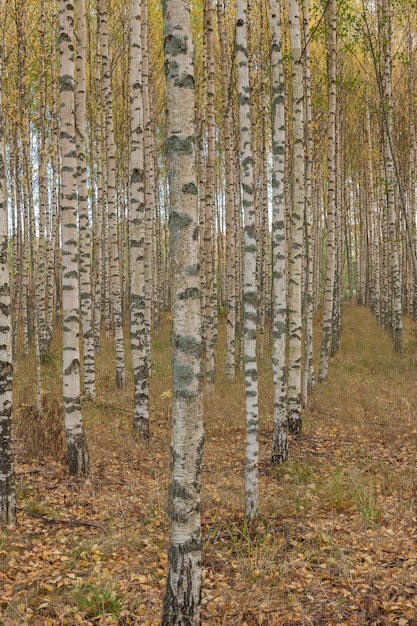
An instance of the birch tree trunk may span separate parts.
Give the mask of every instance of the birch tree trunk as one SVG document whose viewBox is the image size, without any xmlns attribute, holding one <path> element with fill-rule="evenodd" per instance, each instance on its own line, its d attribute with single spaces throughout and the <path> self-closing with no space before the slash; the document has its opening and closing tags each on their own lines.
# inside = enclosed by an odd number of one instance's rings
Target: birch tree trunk
<svg viewBox="0 0 417 626">
<path fill-rule="evenodd" d="M 33 174 L 30 159 L 29 121 L 27 121 L 27 144 L 23 146 L 24 150 L 24 188 L 25 202 L 28 212 L 28 231 L 29 265 L 28 269 L 31 289 L 28 290 L 28 307 L 31 313 L 31 328 L 34 345 L 35 359 L 36 395 L 36 403 L 38 414 L 42 416 L 41 362 L 39 334 L 39 311 L 38 307 L 39 301 L 37 290 L 39 281 L 37 276 L 38 262 L 38 250 L 36 244 L 36 230 L 32 178 Z"/>
<path fill-rule="evenodd" d="M 142 61 L 141 38 L 142 25 L 141 20 L 141 3 L 137 0 L 130 0 L 130 69 L 129 76 L 130 98 L 131 147 L 130 164 L 130 208 L 129 231 L 130 289 L 130 340 L 133 366 L 134 384 L 134 426 L 138 433 L 145 438 L 149 438 L 149 368 L 146 342 L 145 313 L 145 282 L 144 265 L 145 243 L 145 204 L 144 171 L 143 110 L 141 65 Z"/>
<path fill-rule="evenodd" d="M 95 380 L 94 337 L 91 282 L 91 242 L 88 209 L 88 198 L 85 131 L 86 123 L 86 15 L 85 0 L 77 0 L 77 31 L 76 85 L 75 100 L 75 110 L 77 157 L 78 201 L 80 241 L 80 301 L 81 323 L 83 337 L 84 389 L 85 395 L 95 400 Z"/>
<path fill-rule="evenodd" d="M 108 219 L 110 254 L 110 279 L 114 326 L 114 341 L 116 353 L 116 385 L 123 388 L 125 384 L 125 372 L 121 291 L 118 236 L 116 201 L 116 172 L 115 151 L 111 85 L 107 22 L 106 0 L 98 0 L 99 23 L 101 47 L 102 81 L 101 89 L 103 90 L 105 115 L 105 138 L 107 154 L 107 165 Z"/>
<path fill-rule="evenodd" d="M 408 71 L 409 76 L 408 83 L 409 119 L 410 150 L 409 163 L 409 181 L 408 186 L 409 208 L 409 224 L 416 224 L 417 216 L 417 212 L 416 199 L 417 201 L 416 186 L 417 148 L 416 121 L 416 110 L 414 94 L 415 76 L 415 56 L 413 53 L 413 45 L 414 37 L 411 27 L 409 14 L 407 22 L 407 32 L 409 64 Z M 411 277 L 410 292 L 410 314 L 415 321 L 417 318 L 417 277 L 410 272 Z M 417 249 L 417 234 L 416 229 L 413 229 L 412 238 L 412 245 L 415 252 Z"/>
<path fill-rule="evenodd" d="M 214 284 L 215 278 L 215 265 L 213 261 L 213 236 L 215 232 L 214 223 L 214 176 L 215 152 L 214 89 L 215 78 L 214 69 L 213 30 L 213 0 L 206 0 L 204 4 L 205 11 L 204 30 L 206 43 L 207 89 L 206 117 L 207 129 L 207 155 L 204 186 L 204 224 L 203 235 L 204 247 L 203 251 L 205 274 L 204 320 L 205 338 L 205 359 L 206 385 L 208 389 L 212 388 L 214 381 L 214 354 L 216 339 L 215 325 L 216 320 Z"/>
<path fill-rule="evenodd" d="M 91 39 L 95 33 L 95 54 L 92 60 L 96 70 L 90 72 L 90 93 L 94 93 L 95 111 L 91 105 L 89 109 L 89 121 L 91 130 L 90 168 L 93 176 L 95 191 L 92 196 L 93 226 L 93 272 L 94 306 L 93 317 L 95 354 L 99 354 L 101 350 L 101 340 L 102 312 L 104 300 L 103 253 L 104 208 L 103 195 L 102 152 L 102 101 L 100 87 L 101 64 L 100 60 L 99 25 L 94 23 L 95 29 L 90 25 L 89 35 Z"/>
<path fill-rule="evenodd" d="M 89 460 L 86 440 L 83 427 L 80 394 L 79 306 L 78 256 L 77 241 L 76 179 L 76 147 L 74 105 L 74 63 L 73 48 L 74 26 L 74 6 L 69 0 L 59 0 L 59 40 L 60 62 L 60 100 L 61 104 L 60 133 L 62 152 L 61 190 L 62 238 L 62 274 L 63 340 L 63 391 L 69 470 L 72 475 L 88 474 L 89 469 Z"/>
<path fill-rule="evenodd" d="M 273 325 L 273 352 L 272 357 L 274 389 L 274 419 L 272 449 L 272 463 L 277 464 L 282 463 L 287 459 L 288 445 L 288 423 L 286 407 L 286 334 L 287 321 L 286 262 L 287 257 L 286 238 L 286 219 L 284 189 L 285 163 L 285 133 L 284 78 L 282 56 L 281 8 L 279 0 L 269 0 L 269 18 L 271 42 L 271 80 L 272 102 L 272 144 L 273 160 L 272 183 L 272 236 L 273 272 L 272 295 Z"/>
<path fill-rule="evenodd" d="M 288 380 L 288 419 L 290 433 L 300 433 L 302 425 L 301 404 L 302 331 L 301 299 L 302 287 L 302 266 L 304 219 L 304 115 L 303 104 L 304 100 L 301 52 L 300 20 L 299 15 L 298 0 L 290 0 L 289 7 L 289 18 L 292 67 L 292 118 L 293 126 L 292 131 L 293 139 L 292 196 L 291 219 L 290 224 L 291 238 L 289 250 L 289 281 L 288 304 L 289 319 Z"/>
<path fill-rule="evenodd" d="M 0 457 L 0 525 L 13 525 L 16 520 L 16 499 L 12 429 L 12 416 L 13 402 L 12 393 L 13 375 L 12 352 L 12 335 L 10 273 L 8 251 L 8 211 L 6 195 L 6 182 L 5 173 L 2 91 L 0 86 L 0 362 Z M 3 52 L 3 46 L 0 45 L 0 85 L 2 80 Z"/>
<path fill-rule="evenodd" d="M 47 268 L 46 262 L 47 258 L 47 252 L 45 236 L 45 218 L 48 208 L 48 202 L 46 168 L 46 130 L 45 107 L 46 94 L 45 39 L 45 21 L 46 21 L 44 0 L 42 0 L 39 28 L 39 35 L 41 51 L 40 68 L 40 82 L 38 128 L 39 137 L 38 140 L 38 176 L 39 198 L 39 233 L 36 275 L 36 284 L 37 304 L 39 331 L 39 351 L 41 357 L 47 353 L 49 346 L 47 329 L 46 292 L 47 281 L 45 279 Z"/>
<path fill-rule="evenodd" d="M 221 54 L 220 58 L 221 68 L 222 102 L 224 133 L 225 168 L 226 190 L 226 273 L 226 302 L 227 316 L 226 339 L 226 377 L 230 380 L 234 380 L 236 367 L 236 301 L 235 278 L 236 268 L 235 223 L 234 216 L 235 210 L 234 189 L 234 156 L 232 130 L 232 122 L 231 107 L 229 95 L 229 79 L 230 69 L 228 65 L 228 53 L 224 20 L 224 8 L 222 3 L 218 0 L 217 5 L 217 16 L 219 39 Z"/>
<path fill-rule="evenodd" d="M 59 155 L 60 134 L 58 108 L 59 107 L 58 98 L 58 69 L 54 65 L 52 87 L 52 100 L 51 105 L 53 117 L 52 124 L 51 135 L 51 168 L 54 173 L 52 182 L 51 197 L 51 227 L 48 257 L 48 275 L 47 279 L 48 287 L 48 318 L 47 325 L 49 342 L 51 341 L 53 326 L 53 312 L 57 301 L 56 292 L 57 280 L 61 278 L 60 272 L 56 273 L 55 270 L 57 264 L 56 253 L 57 244 L 59 243 L 60 205 L 60 153 Z M 55 59 L 59 53 L 57 44 L 58 34 L 58 16 L 56 3 L 54 3 L 54 15 L 53 19 L 54 27 L 54 42 L 53 55 Z"/>
<path fill-rule="evenodd" d="M 366 175 L 368 202 L 367 208 L 369 217 L 371 222 L 370 230 L 371 246 L 370 252 L 371 264 L 371 308 L 379 324 L 381 320 L 380 309 L 380 279 L 379 264 L 380 266 L 379 251 L 380 237 L 379 235 L 377 209 L 375 198 L 374 185 L 374 178 L 372 152 L 371 119 L 368 94 L 366 90 L 365 95 L 365 124 L 366 140 L 367 144 L 366 149 Z"/>
<path fill-rule="evenodd" d="M 340 104 L 338 105 L 336 119 L 336 152 L 335 156 L 336 176 L 336 200 L 335 223 L 335 273 L 333 303 L 332 320 L 331 347 L 330 356 L 335 355 L 339 347 L 342 328 L 343 288 L 344 255 L 343 238 L 343 183 L 344 179 L 343 162 L 343 129 L 341 121 L 342 113 Z M 367 274 L 369 278 L 369 245 L 367 245 L 366 253 L 368 270 Z M 366 227 L 368 224 L 368 218 L 366 212 Z M 366 291 L 368 294 L 368 277 Z M 366 303 L 369 306 L 369 297 Z"/>
<path fill-rule="evenodd" d="M 382 104 L 384 110 L 382 114 L 385 118 L 386 128 L 384 144 L 384 152 L 386 176 L 386 193 L 388 228 L 390 261 L 391 295 L 391 329 L 395 352 L 402 352 L 402 313 L 401 290 L 401 273 L 399 255 L 399 245 L 397 231 L 397 216 L 395 194 L 395 170 L 394 157 L 392 149 L 393 125 L 393 110 L 391 64 L 391 20 L 389 4 L 384 0 L 382 6 L 381 28 L 383 55 L 383 76 L 384 98 Z"/>
<path fill-rule="evenodd" d="M 245 390 L 246 432 L 245 468 L 245 514 L 248 519 L 256 517 L 258 506 L 258 456 L 259 452 L 258 435 L 258 382 L 256 353 L 257 303 L 256 272 L 256 236 L 254 206 L 254 189 L 250 102 L 250 96 L 247 37 L 247 13 L 246 0 L 238 0 L 236 7 L 236 52 L 238 68 L 238 94 L 240 137 L 240 156 L 242 195 L 244 214 L 244 257 L 243 280 L 243 318 Z"/>
<path fill-rule="evenodd" d="M 27 124 L 28 114 L 27 94 L 24 85 L 24 77 L 27 63 L 26 44 L 26 37 L 24 32 L 25 14 L 28 7 L 20 0 L 15 3 L 15 11 L 17 46 L 17 79 L 18 101 L 18 126 L 20 138 L 16 143 L 19 160 L 17 168 L 18 180 L 23 180 L 23 184 L 19 186 L 20 190 L 21 231 L 22 249 L 21 266 L 22 288 L 21 299 L 22 313 L 24 353 L 26 357 L 29 353 L 30 333 L 29 301 L 30 297 L 29 250 L 28 224 L 29 226 L 28 209 L 27 180 L 27 173 L 25 155 L 27 151 L 28 137 L 28 128 Z"/>
<path fill-rule="evenodd" d="M 303 65 L 304 77 L 304 102 L 305 120 L 304 124 L 305 148 L 305 170 L 304 174 L 305 190 L 304 216 L 305 240 L 304 266 L 305 280 L 304 303 L 304 371 L 302 391 L 302 404 L 306 406 L 309 391 L 313 390 L 315 386 L 315 379 L 313 357 L 313 268 L 313 244 L 312 195 L 312 152 L 313 148 L 312 127 L 311 86 L 309 28 L 309 5 L 308 0 L 303 0 L 302 4 L 303 12 L 303 33 L 304 61 Z"/>
<path fill-rule="evenodd" d="M 336 256 L 335 255 L 335 223 L 336 201 L 336 147 L 335 143 L 336 123 L 336 7 L 335 0 L 329 0 L 326 11 L 328 58 L 328 109 L 327 160 L 328 189 L 327 208 L 327 264 L 323 315 L 319 373 L 319 381 L 324 381 L 327 377 L 331 343 L 332 322 Z"/>
<path fill-rule="evenodd" d="M 13 251 L 14 259 L 14 292 L 13 315 L 13 364 L 16 360 L 17 346 L 17 335 L 21 310 L 22 296 L 22 223 L 21 200 L 20 185 L 16 184 L 15 190 L 16 222 Z M 19 171 L 19 158 L 17 144 L 17 133 L 15 129 L 13 140 L 13 145 L 11 152 L 13 162 L 13 172 L 15 181 L 20 180 Z"/>
<path fill-rule="evenodd" d="M 170 532 L 167 578 L 162 617 L 162 626 L 182 625 L 197 626 L 201 623 L 201 529 L 200 512 L 201 464 L 204 435 L 203 424 L 201 299 L 199 269 L 197 178 L 195 160 L 196 138 L 195 119 L 194 50 L 190 19 L 190 4 L 181 0 L 166 0 L 163 4 L 165 69 L 167 81 L 167 128 L 166 153 L 170 200 L 171 285 L 173 322 L 172 335 L 172 411 L 171 474 L 168 509 Z"/>
<path fill-rule="evenodd" d="M 156 210 L 156 187 L 154 146 L 155 142 L 154 117 L 152 107 L 151 88 L 149 72 L 150 71 L 148 33 L 149 28 L 148 17 L 148 0 L 142 3 L 142 93 L 143 111 L 144 141 L 145 195 L 145 217 L 144 270 L 145 292 L 145 343 L 147 352 L 148 368 L 148 376 L 151 369 L 152 360 L 151 347 L 152 307 L 152 295 L 153 290 L 152 271 L 157 269 L 152 267 L 153 250 L 158 246 L 153 236 L 154 217 Z M 155 308 L 160 305 L 155 302 Z"/>
</svg>

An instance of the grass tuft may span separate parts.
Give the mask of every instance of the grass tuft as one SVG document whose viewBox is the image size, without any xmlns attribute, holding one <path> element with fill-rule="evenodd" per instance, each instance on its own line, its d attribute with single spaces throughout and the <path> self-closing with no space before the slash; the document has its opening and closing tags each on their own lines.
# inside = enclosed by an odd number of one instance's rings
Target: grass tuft
<svg viewBox="0 0 417 626">
<path fill-rule="evenodd" d="M 23 404 L 16 410 L 17 416 L 15 430 L 16 436 L 23 448 L 25 456 L 29 460 L 50 457 L 56 460 L 61 460 L 64 453 L 64 417 L 63 408 L 59 401 L 46 392 L 42 398 L 42 411 L 41 415 L 35 406 Z"/>
<path fill-rule="evenodd" d="M 111 578 L 94 583 L 90 582 L 84 583 L 74 589 L 74 595 L 78 608 L 87 618 L 96 619 L 100 617 L 111 616 L 118 617 L 122 609 L 123 599 L 119 597 Z"/>
<path fill-rule="evenodd" d="M 349 473 L 349 475 L 352 487 L 352 497 L 364 522 L 373 524 L 380 522 L 382 515 L 381 511 L 378 507 L 377 502 L 377 497 L 375 493 L 375 487 L 371 484 L 367 484 L 356 474 Z"/>
</svg>

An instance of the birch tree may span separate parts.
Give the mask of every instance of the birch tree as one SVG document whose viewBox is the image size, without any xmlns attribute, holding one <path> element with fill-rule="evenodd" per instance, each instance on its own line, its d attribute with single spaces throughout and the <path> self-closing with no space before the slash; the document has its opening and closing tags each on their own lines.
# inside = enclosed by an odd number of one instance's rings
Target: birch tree
<svg viewBox="0 0 417 626">
<path fill-rule="evenodd" d="M 272 289 L 273 327 L 273 353 L 272 357 L 274 390 L 274 419 L 272 449 L 272 463 L 277 464 L 286 461 L 288 448 L 288 423 L 286 407 L 286 353 L 287 299 L 286 260 L 287 256 L 286 239 L 286 224 L 284 191 L 285 159 L 285 120 L 284 79 L 282 55 L 281 6 L 279 0 L 269 0 L 269 17 L 271 45 L 272 136 L 273 169 L 272 174 L 272 230 L 273 278 Z"/>
<path fill-rule="evenodd" d="M 149 370 L 146 341 L 145 314 L 145 283 L 144 264 L 145 242 L 145 208 L 143 119 L 141 65 L 142 58 L 141 49 L 141 3 L 137 0 L 130 0 L 130 69 L 129 73 L 130 101 L 131 152 L 130 161 L 130 208 L 129 231 L 130 287 L 130 340 L 133 366 L 134 382 L 134 426 L 139 434 L 147 438 L 149 437 Z"/>
<path fill-rule="evenodd" d="M 384 0 L 381 4 L 381 30 L 383 61 L 383 97 L 382 102 L 384 121 L 384 152 L 386 179 L 386 198 L 388 229 L 390 277 L 391 289 L 391 329 L 395 351 L 402 352 L 402 312 L 401 289 L 401 274 L 399 254 L 399 244 L 397 232 L 397 212 L 395 192 L 395 168 L 392 139 L 393 135 L 393 111 L 391 55 L 391 10 L 389 4 Z"/>
<path fill-rule="evenodd" d="M 108 220 L 110 256 L 110 280 L 114 326 L 114 340 L 116 355 L 116 385 L 123 388 L 125 384 L 125 366 L 123 336 L 123 328 L 119 253 L 117 219 L 116 194 L 116 165 L 114 131 L 111 81 L 107 21 L 106 0 L 98 0 L 98 11 L 101 51 L 102 77 L 102 85 L 99 89 L 103 91 L 105 120 L 105 143 L 107 162 L 107 186 Z"/>
<path fill-rule="evenodd" d="M 2 81 L 3 47 L 0 44 L 0 365 L 0 486 L 0 526 L 14 524 L 16 519 L 16 498 L 12 430 L 12 414 L 13 404 L 12 391 L 13 375 L 12 352 L 11 294 L 10 287 L 10 275 L 8 251 L 8 211 L 6 195 L 3 114 L 1 85 Z"/>
<path fill-rule="evenodd" d="M 230 69 L 228 61 L 228 50 L 227 45 L 223 3 L 218 0 L 217 5 L 217 18 L 221 56 L 220 55 L 221 73 L 222 107 L 224 130 L 225 176 L 226 188 L 225 192 L 226 214 L 226 302 L 227 316 L 226 339 L 226 377 L 231 380 L 235 377 L 236 359 L 236 299 L 235 280 L 236 268 L 235 223 L 234 217 L 235 209 L 234 157 L 232 130 L 232 113 L 229 95 L 229 81 Z"/>
<path fill-rule="evenodd" d="M 145 298 L 145 339 L 148 363 L 148 369 L 151 368 L 152 359 L 151 348 L 152 302 L 156 287 L 158 276 L 156 249 L 158 245 L 156 232 L 154 238 L 154 221 L 156 226 L 157 201 L 156 192 L 157 182 L 155 174 L 155 138 L 154 117 L 151 85 L 149 80 L 150 62 L 148 29 L 149 31 L 148 0 L 142 3 L 141 21 L 142 27 L 141 45 L 142 51 L 142 91 L 144 135 L 143 139 L 144 149 L 145 187 L 145 241 L 144 264 Z M 153 312 L 156 321 L 159 305 L 158 298 L 155 298 Z M 152 263 L 154 252 L 156 262 Z M 153 272 L 156 280 L 153 282 Z"/>
<path fill-rule="evenodd" d="M 214 217 L 214 177 L 215 155 L 215 114 L 214 87 L 215 83 L 213 38 L 213 0 L 206 0 L 204 4 L 205 13 L 204 20 L 204 31 L 206 46 L 207 86 L 206 120 L 207 126 L 207 154 L 204 187 L 204 222 L 203 237 L 204 247 L 203 251 L 205 272 L 204 321 L 205 358 L 206 384 L 209 390 L 214 384 L 214 353 L 216 341 L 216 308 L 214 284 L 215 278 L 215 265 L 213 261 L 213 235 L 215 231 L 213 227 Z"/>
<path fill-rule="evenodd" d="M 91 279 L 91 244 L 88 205 L 87 173 L 85 132 L 86 124 L 86 13 L 85 0 L 77 0 L 77 30 L 76 84 L 75 101 L 76 129 L 78 197 L 80 244 L 80 305 L 83 340 L 84 386 L 84 394 L 95 400 L 95 370 L 93 321 Z"/>
<path fill-rule="evenodd" d="M 245 515 L 250 519 L 256 515 L 258 506 L 258 453 L 259 449 L 258 438 L 258 384 L 256 352 L 257 300 L 256 273 L 256 228 L 255 224 L 253 165 L 250 107 L 250 91 L 248 58 L 247 13 L 246 0 L 238 0 L 236 7 L 236 51 L 238 70 L 238 97 L 240 140 L 240 156 L 242 195 L 244 215 L 244 259 L 243 282 L 243 319 L 245 387 L 246 437 L 245 462 Z"/>
<path fill-rule="evenodd" d="M 305 231 L 304 276 L 305 277 L 303 322 L 304 328 L 304 371 L 302 391 L 302 401 L 304 407 L 307 403 L 308 392 L 314 389 L 315 381 L 313 358 L 313 257 L 312 250 L 313 246 L 312 201 L 312 151 L 313 147 L 312 126 L 311 86 L 309 24 L 309 0 L 303 0 L 302 4 L 303 16 L 303 51 L 304 105 L 304 133 L 305 163 L 304 178 L 305 190 L 304 213 L 304 227 Z"/>
<path fill-rule="evenodd" d="M 38 144 L 38 176 L 39 198 L 39 236 L 36 275 L 36 292 L 38 301 L 36 307 L 38 312 L 39 336 L 39 350 L 40 356 L 44 355 L 48 352 L 50 336 L 48 338 L 47 323 L 46 298 L 46 291 L 47 281 L 45 281 L 45 276 L 47 269 L 46 261 L 47 257 L 47 247 L 45 237 L 45 220 L 48 209 L 48 202 L 46 168 L 46 155 L 47 151 L 46 140 L 46 120 L 45 111 L 46 89 L 46 65 L 45 26 L 46 18 L 44 1 L 42 0 L 40 7 L 39 36 L 41 52 L 40 67 L 39 108 L 38 123 L 39 127 L 38 131 L 39 135 Z"/>
<path fill-rule="evenodd" d="M 201 530 L 200 511 L 201 459 L 203 443 L 202 361 L 201 296 L 199 275 L 197 180 L 195 162 L 196 138 L 195 120 L 194 51 L 190 19 L 190 4 L 181 0 L 167 0 L 163 3 L 165 71 L 167 82 L 167 121 L 166 154 L 170 204 L 171 283 L 173 325 L 172 330 L 172 411 L 171 474 L 168 509 L 170 531 L 167 578 L 162 617 L 163 626 L 181 625 L 198 626 L 201 620 Z"/>
<path fill-rule="evenodd" d="M 78 243 L 77 238 L 76 177 L 76 147 L 74 105 L 74 47 L 73 43 L 74 33 L 74 5 L 68 0 L 59 0 L 59 38 L 60 64 L 60 134 L 62 154 L 61 183 L 62 247 L 62 297 L 63 319 L 63 393 L 69 469 L 71 475 L 87 474 L 89 470 L 89 460 L 86 440 L 83 427 L 80 394 L 79 306 Z"/>
<path fill-rule="evenodd" d="M 302 70 L 300 22 L 298 0 L 290 0 L 289 7 L 289 21 L 292 69 L 292 122 L 293 156 L 292 179 L 292 199 L 290 226 L 291 240 L 289 251 L 289 281 L 288 304 L 289 322 L 288 363 L 288 419 L 290 432 L 299 433 L 302 425 L 301 406 L 301 370 L 302 352 L 301 295 L 304 216 L 304 112 L 303 75 Z"/>
<path fill-rule="evenodd" d="M 326 10 L 327 42 L 328 56 L 328 114 L 327 151 L 327 174 L 328 178 L 327 195 L 327 259 L 325 291 L 323 311 L 322 334 L 319 373 L 319 381 L 323 381 L 327 378 L 329 358 L 330 354 L 333 311 L 333 304 L 336 258 L 335 235 L 336 193 L 336 5 L 335 0 L 329 0 Z"/>
</svg>

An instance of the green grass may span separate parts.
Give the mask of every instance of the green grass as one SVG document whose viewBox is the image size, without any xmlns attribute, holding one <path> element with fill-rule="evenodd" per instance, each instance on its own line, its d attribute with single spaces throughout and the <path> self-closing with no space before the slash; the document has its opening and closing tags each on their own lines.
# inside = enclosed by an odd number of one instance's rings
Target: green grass
<svg viewBox="0 0 417 626">
<path fill-rule="evenodd" d="M 365 523 L 379 523 L 382 517 L 382 513 L 378 506 L 377 497 L 375 492 L 375 488 L 373 484 L 364 482 L 358 475 L 350 474 L 350 478 L 352 490 L 352 497 L 356 505 L 357 509 Z"/>
<path fill-rule="evenodd" d="M 271 530 L 268 520 L 258 519 L 256 527 L 251 525 L 245 517 L 238 523 L 230 519 L 230 525 L 226 527 L 229 534 L 232 558 L 238 562 L 239 570 L 244 572 L 249 578 L 255 581 L 261 578 L 263 579 L 274 578 L 279 575 L 280 569 L 280 560 L 278 556 L 277 542 L 275 534 Z"/>
<path fill-rule="evenodd" d="M 111 579 L 107 579 L 96 583 L 84 583 L 74 589 L 74 598 L 76 602 L 78 610 L 82 612 L 87 618 L 94 619 L 103 616 L 111 616 L 118 617 L 122 608 L 123 600 L 119 595 Z"/>
</svg>

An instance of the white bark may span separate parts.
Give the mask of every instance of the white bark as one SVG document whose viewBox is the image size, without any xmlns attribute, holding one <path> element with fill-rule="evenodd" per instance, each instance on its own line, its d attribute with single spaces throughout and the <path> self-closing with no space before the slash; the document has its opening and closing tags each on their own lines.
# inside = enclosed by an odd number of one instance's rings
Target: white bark
<svg viewBox="0 0 417 626">
<path fill-rule="evenodd" d="M 235 208 L 234 161 L 232 130 L 232 116 L 229 98 L 229 81 L 230 69 L 228 65 L 228 52 L 226 43 L 226 33 L 224 21 L 224 8 L 219 0 L 217 4 L 217 17 L 221 54 L 220 62 L 221 66 L 222 106 L 224 125 L 225 178 L 226 184 L 226 288 L 227 327 L 226 332 L 226 377 L 231 380 L 235 378 L 236 362 L 236 295 L 235 285 L 236 263 L 235 224 L 234 216 Z"/>
<path fill-rule="evenodd" d="M 236 7 L 236 49 L 238 69 L 238 93 L 239 113 L 241 178 L 244 215 L 244 257 L 243 302 L 245 389 L 246 431 L 245 470 L 245 515 L 250 519 L 256 516 L 258 507 L 258 457 L 259 453 L 258 434 L 259 425 L 258 414 L 258 392 L 256 346 L 257 317 L 256 256 L 256 242 L 254 200 L 253 164 L 250 107 L 250 95 L 247 38 L 247 13 L 246 0 L 238 0 Z"/>
<path fill-rule="evenodd" d="M 302 393 L 302 404 L 306 406 L 309 391 L 313 390 L 315 386 L 315 378 L 313 358 L 313 282 L 314 278 L 313 271 L 313 239 L 312 200 L 312 152 L 313 148 L 312 125 L 311 92 L 310 56 L 309 29 L 309 0 L 303 0 L 303 13 L 304 83 L 305 137 L 305 202 L 304 206 L 305 238 L 304 270 L 305 274 L 304 313 L 304 371 Z"/>
<path fill-rule="evenodd" d="M 289 281 L 288 302 L 289 324 L 288 364 L 288 420 L 290 432 L 297 433 L 301 432 L 302 423 L 301 404 L 302 329 L 301 302 L 304 216 L 304 107 L 303 80 L 302 73 L 300 24 L 298 0 L 290 0 L 289 7 L 289 18 L 292 67 L 292 88 L 293 156 L 292 179 L 292 200 L 290 225 L 291 239 L 289 251 Z"/>
<path fill-rule="evenodd" d="M 145 294 L 144 256 L 145 252 L 145 206 L 144 173 L 143 112 L 142 93 L 141 68 L 142 55 L 141 44 L 141 8 L 139 0 L 130 0 L 130 64 L 129 73 L 130 107 L 131 150 L 130 161 L 130 206 L 129 229 L 130 291 L 130 340 L 133 366 L 134 382 L 134 426 L 138 433 L 145 438 L 149 438 L 149 366 L 145 336 L 146 332 L 145 317 L 146 313 Z"/>
<path fill-rule="evenodd" d="M 149 77 L 148 9 L 146 0 L 142 5 L 142 90 L 144 135 L 145 201 L 145 227 L 144 260 L 145 302 L 145 325 L 144 329 L 148 363 L 148 371 L 151 371 L 152 358 L 151 349 L 152 307 L 152 262 L 153 248 L 157 246 L 153 236 L 153 221 L 156 208 L 156 190 L 154 150 L 155 134 L 153 122 L 151 92 Z"/>
<path fill-rule="evenodd" d="M 336 179 L 336 148 L 335 144 L 336 124 L 336 7 L 335 0 L 330 0 L 327 6 L 328 42 L 328 112 L 327 155 L 328 196 L 327 201 L 327 264 L 322 329 L 322 335 L 319 374 L 319 381 L 324 381 L 327 377 L 331 343 L 332 322 L 334 299 L 333 300 L 335 275 L 336 254 L 335 249 Z"/>
<path fill-rule="evenodd" d="M 122 311 L 119 250 L 117 220 L 116 195 L 116 169 L 113 115 L 108 38 L 106 0 L 98 0 L 99 23 L 101 51 L 102 75 L 102 88 L 104 99 L 105 121 L 105 138 L 107 154 L 107 191 L 108 213 L 108 229 L 110 253 L 110 281 L 114 326 L 114 340 L 116 355 L 116 385 L 123 388 L 125 384 L 125 372 Z M 111 318 L 108 314 L 106 322 Z"/>
<path fill-rule="evenodd" d="M 0 525 L 13 525 L 16 520 L 16 498 L 12 430 L 12 416 L 13 402 L 12 393 L 13 375 L 12 352 L 11 296 L 10 287 L 10 273 L 8 253 L 8 213 L 6 192 L 4 149 L 2 92 L 0 87 L 0 366 L 0 440 L 1 444 L 0 455 Z M 3 50 L 1 46 L 0 51 L 0 86 L 2 78 Z"/>
<path fill-rule="evenodd" d="M 207 81 L 206 121 L 207 127 L 207 154 L 204 185 L 204 220 L 203 238 L 204 244 L 203 250 L 205 278 L 204 315 L 205 363 L 206 385 L 209 390 L 213 387 L 215 373 L 214 354 L 216 339 L 215 325 L 216 321 L 216 309 L 214 283 L 215 279 L 215 265 L 213 261 L 213 243 L 215 239 L 214 216 L 214 177 L 215 155 L 215 130 L 214 107 L 214 85 L 215 81 L 214 66 L 213 31 L 213 0 L 206 0 L 204 4 L 205 13 L 204 20 L 204 29 L 206 49 Z"/>
<path fill-rule="evenodd" d="M 45 110 L 46 88 L 45 47 L 45 21 L 46 21 L 44 0 L 41 0 L 41 12 L 39 24 L 39 35 L 41 51 L 40 68 L 40 82 L 38 127 L 38 176 L 39 198 L 39 230 L 38 251 L 36 257 L 36 288 L 39 331 L 39 351 L 41 356 L 47 353 L 49 346 L 49 339 L 47 330 L 46 291 L 47 281 L 45 281 L 47 253 L 45 234 L 45 220 L 48 209 L 48 201 L 46 167 L 46 127 Z"/>
<path fill-rule="evenodd" d="M 397 230 L 397 215 L 395 195 L 395 171 L 394 156 L 392 150 L 393 124 L 393 110 L 391 66 L 391 24 L 389 3 L 384 1 L 382 6 L 383 10 L 382 21 L 382 30 L 384 73 L 384 100 L 382 104 L 384 108 L 383 115 L 385 115 L 386 127 L 384 146 L 385 150 L 386 194 L 389 244 L 390 282 L 392 286 L 391 299 L 391 329 L 395 350 L 400 353 L 402 349 L 402 312 L 401 289 L 401 273 L 399 255 L 399 246 Z"/>
<path fill-rule="evenodd" d="M 269 0 L 269 19 L 271 38 L 271 80 L 272 102 L 272 147 L 273 161 L 272 184 L 272 220 L 273 272 L 272 295 L 273 325 L 273 350 L 272 355 L 274 390 L 274 419 L 272 449 L 272 463 L 277 464 L 286 461 L 288 448 L 288 424 L 286 408 L 286 355 L 287 301 L 286 273 L 287 257 L 285 200 L 284 194 L 285 158 L 285 123 L 284 80 L 282 56 L 281 7 L 279 0 Z"/>
<path fill-rule="evenodd" d="M 77 46 L 76 75 L 77 81 L 75 99 L 76 128 L 78 183 L 78 198 L 80 245 L 80 300 L 81 322 L 83 338 L 84 388 L 85 395 L 95 400 L 95 376 L 94 341 L 91 278 L 91 242 L 88 209 L 88 200 L 85 134 L 86 118 L 86 15 L 85 0 L 77 0 Z"/>
<path fill-rule="evenodd" d="M 63 392 L 69 468 L 71 474 L 87 474 L 89 470 L 88 452 L 83 428 L 80 395 L 79 307 L 78 250 L 76 196 L 76 148 L 74 106 L 74 68 L 73 48 L 74 6 L 69 0 L 59 0 L 60 93 L 61 108 L 60 125 L 60 133 L 62 153 L 61 188 L 62 240 L 62 273 L 63 341 Z"/>
<path fill-rule="evenodd" d="M 167 129 L 166 152 L 170 205 L 171 285 L 173 324 L 172 333 L 172 429 L 171 462 L 172 472 L 169 490 L 170 537 L 167 578 L 162 620 L 162 626 L 182 625 L 197 626 L 201 623 L 201 532 L 200 511 L 201 463 L 204 434 L 203 427 L 201 298 L 199 270 L 197 182 L 195 162 L 196 137 L 195 132 L 195 103 L 193 49 L 189 3 L 182 0 L 167 0 L 163 3 L 165 68 L 167 81 Z"/>
</svg>

